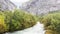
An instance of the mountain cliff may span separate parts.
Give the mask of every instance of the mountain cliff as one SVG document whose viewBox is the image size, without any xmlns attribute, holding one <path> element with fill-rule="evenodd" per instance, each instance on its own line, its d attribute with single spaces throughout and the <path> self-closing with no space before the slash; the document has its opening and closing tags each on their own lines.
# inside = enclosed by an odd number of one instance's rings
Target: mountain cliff
<svg viewBox="0 0 60 34">
<path fill-rule="evenodd" d="M 3 10 L 12 10 L 16 8 L 16 5 L 14 4 L 9 0 L 0 0 L 0 11 Z"/>
<path fill-rule="evenodd" d="M 37 15 L 43 14 L 47 14 L 51 11 L 60 10 L 60 0 L 32 0 L 28 2 L 26 2 L 26 3 L 21 6 L 23 7 L 20 7 L 20 8 L 29 12 L 30 13 Z"/>
</svg>

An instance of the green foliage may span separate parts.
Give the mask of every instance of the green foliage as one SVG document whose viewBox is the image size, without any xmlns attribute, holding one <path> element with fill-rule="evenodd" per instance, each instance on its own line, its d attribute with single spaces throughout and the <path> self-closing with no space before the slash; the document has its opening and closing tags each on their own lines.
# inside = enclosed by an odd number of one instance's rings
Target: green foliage
<svg viewBox="0 0 60 34">
<path fill-rule="evenodd" d="M 0 17 L 0 18 L 3 18 L 4 20 L 1 19 L 1 21 L 0 21 L 2 23 L 3 22 L 4 24 L 2 24 L 0 26 L 3 27 L 1 30 L 3 30 L 3 32 L 13 32 L 14 31 L 22 30 L 34 26 L 36 24 L 37 20 L 36 16 L 30 14 L 21 10 L 14 10 L 14 12 L 11 11 L 4 11 L 4 12 L 0 12 L 0 15 L 4 15 Z M 5 29 L 6 31 L 4 31 Z M 2 32 L 2 31 L 1 32 Z"/>
<path fill-rule="evenodd" d="M 10 25 L 10 31 L 22 30 L 27 28 L 31 27 L 36 24 L 36 20 L 37 21 L 35 16 L 32 15 L 24 12 L 25 11 L 19 10 L 15 10 L 13 14 L 12 19 Z"/>
<path fill-rule="evenodd" d="M 10 11 L 7 11 L 3 12 L 3 13 L 5 17 L 5 22 L 7 26 L 7 30 L 9 31 L 6 32 L 10 31 L 10 24 L 12 19 L 13 13 Z"/>
<path fill-rule="evenodd" d="M 58 32 L 60 32 L 60 13 L 52 13 L 54 14 L 49 14 L 45 16 L 43 16 L 43 19 L 42 17 L 41 22 L 45 25 L 45 29 L 48 30 L 52 30 Z"/>
</svg>

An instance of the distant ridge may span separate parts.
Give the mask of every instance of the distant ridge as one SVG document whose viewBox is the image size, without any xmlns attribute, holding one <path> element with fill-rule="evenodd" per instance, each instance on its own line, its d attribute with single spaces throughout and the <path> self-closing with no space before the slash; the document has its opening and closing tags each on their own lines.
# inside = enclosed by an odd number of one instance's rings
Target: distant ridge
<svg viewBox="0 0 60 34">
<path fill-rule="evenodd" d="M 20 8 L 29 12 L 30 13 L 37 15 L 44 14 L 48 14 L 50 10 L 51 11 L 60 10 L 60 0 L 32 0 L 28 2 L 26 2 L 26 3 L 21 6 L 23 7 L 20 7 Z"/>
<path fill-rule="evenodd" d="M 16 8 L 17 6 L 9 0 L 0 0 L 0 11 L 3 10 L 12 10 Z"/>
</svg>

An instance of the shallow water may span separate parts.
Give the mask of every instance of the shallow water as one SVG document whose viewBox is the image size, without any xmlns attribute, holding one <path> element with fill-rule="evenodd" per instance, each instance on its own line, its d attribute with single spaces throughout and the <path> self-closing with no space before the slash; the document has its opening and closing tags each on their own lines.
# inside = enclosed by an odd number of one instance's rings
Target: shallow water
<svg viewBox="0 0 60 34">
<path fill-rule="evenodd" d="M 8 34 L 45 34 L 44 27 L 44 25 L 39 23 L 38 21 L 37 24 L 32 27 L 21 31 L 17 31 L 12 33 L 5 33 Z"/>
</svg>

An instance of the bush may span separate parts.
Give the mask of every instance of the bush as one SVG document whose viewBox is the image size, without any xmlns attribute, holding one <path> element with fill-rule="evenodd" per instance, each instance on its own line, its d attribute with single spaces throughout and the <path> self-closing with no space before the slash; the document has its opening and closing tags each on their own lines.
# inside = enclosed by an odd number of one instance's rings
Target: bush
<svg viewBox="0 0 60 34">
<path fill-rule="evenodd" d="M 3 13 L 5 17 L 5 22 L 7 26 L 7 30 L 9 30 L 7 32 L 11 31 L 10 30 L 10 24 L 12 19 L 13 13 L 10 11 L 4 11 Z"/>
<path fill-rule="evenodd" d="M 50 30 L 46 30 L 45 34 L 56 34 L 54 31 Z"/>
<path fill-rule="evenodd" d="M 45 29 L 48 30 L 52 30 L 58 32 L 60 32 L 60 13 L 55 13 L 51 14 L 47 14 L 49 15 L 43 17 L 43 19 L 41 19 L 41 22 L 45 25 Z"/>
<path fill-rule="evenodd" d="M 3 33 L 7 31 L 7 27 L 4 21 L 4 16 L 2 15 L 0 15 L 0 33 Z"/>
<path fill-rule="evenodd" d="M 35 16 L 32 15 L 24 12 L 24 11 L 19 10 L 15 10 L 15 13 L 14 11 L 13 15 L 11 19 L 10 26 L 10 31 L 22 30 L 27 28 L 31 27 L 36 24 L 36 20 L 37 21 Z"/>
<path fill-rule="evenodd" d="M 36 24 L 37 20 L 36 16 L 30 14 L 21 10 L 15 10 L 14 12 L 10 11 L 8 11 L 0 12 L 0 16 L 1 14 L 0 19 L 0 24 L 1 22 L 0 27 L 0 33 L 7 32 L 11 32 L 21 30 L 31 27 Z"/>
</svg>

